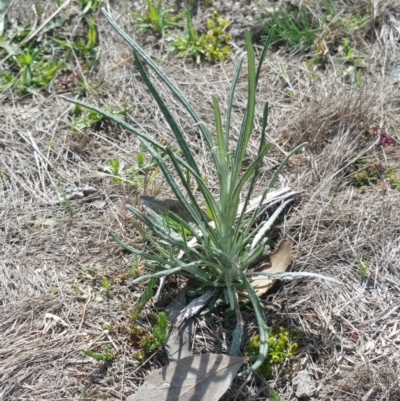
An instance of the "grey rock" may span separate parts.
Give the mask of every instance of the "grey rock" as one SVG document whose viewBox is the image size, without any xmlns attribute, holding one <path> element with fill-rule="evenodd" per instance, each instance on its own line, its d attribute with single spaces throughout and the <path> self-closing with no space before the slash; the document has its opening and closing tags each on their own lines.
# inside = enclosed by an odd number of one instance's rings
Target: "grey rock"
<svg viewBox="0 0 400 401">
<path fill-rule="evenodd" d="M 310 374 L 307 370 L 303 370 L 298 372 L 297 373 L 293 379 L 292 383 L 296 394 L 296 397 L 301 398 L 307 398 L 311 396 L 313 391 L 314 384 Z"/>
</svg>

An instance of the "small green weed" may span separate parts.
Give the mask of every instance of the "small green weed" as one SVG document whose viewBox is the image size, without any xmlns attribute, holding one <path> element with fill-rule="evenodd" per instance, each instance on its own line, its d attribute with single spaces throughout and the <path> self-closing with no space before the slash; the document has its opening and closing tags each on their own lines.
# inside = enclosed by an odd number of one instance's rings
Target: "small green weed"
<svg viewBox="0 0 400 401">
<path fill-rule="evenodd" d="M 124 169 L 125 165 L 124 161 L 120 161 L 116 159 L 110 159 L 111 173 L 115 176 L 113 179 L 114 183 L 119 184 L 121 183 L 121 179 L 119 178 L 118 177 Z"/>
<path fill-rule="evenodd" d="M 299 337 L 299 331 L 293 330 L 290 332 L 283 327 L 272 327 L 268 341 L 269 346 L 267 358 L 265 360 L 258 370 L 259 373 L 266 377 L 270 376 L 272 372 L 272 366 L 275 364 L 282 364 L 288 359 L 293 358 L 294 355 L 298 347 L 298 343 L 296 341 Z M 260 342 L 260 337 L 258 335 L 252 338 L 246 349 L 246 356 L 251 360 L 255 360 L 259 354 Z"/>
<path fill-rule="evenodd" d="M 95 111 L 87 109 L 75 104 L 74 110 L 74 114 L 72 119 L 69 124 L 71 128 L 74 132 L 81 132 L 89 128 L 96 129 L 105 119 L 103 115 Z M 117 116 L 121 116 L 126 115 L 129 109 L 123 109 L 123 110 L 112 112 L 113 115 Z"/>
<path fill-rule="evenodd" d="M 318 39 L 314 46 L 315 53 L 314 62 L 316 65 L 321 64 L 326 64 L 329 59 L 329 55 L 334 56 L 337 52 L 341 58 L 345 63 L 360 67 L 359 62 L 361 58 L 356 52 L 354 47 L 357 42 L 357 37 L 363 36 L 361 30 L 368 27 L 368 22 L 370 19 L 370 14 L 342 15 L 336 8 L 334 4 L 330 2 L 325 11 L 324 16 L 320 21 L 320 25 Z M 354 77 L 356 82 L 359 77 Z"/>
<path fill-rule="evenodd" d="M 106 346 L 101 353 L 94 352 L 90 350 L 83 350 L 83 353 L 88 356 L 98 361 L 109 363 L 110 363 L 115 359 L 115 355 L 113 351 L 112 350 L 111 346 Z"/>
<path fill-rule="evenodd" d="M 170 50 L 190 57 L 199 65 L 203 59 L 206 59 L 215 62 L 219 62 L 225 60 L 232 53 L 231 42 L 231 34 L 226 31 L 229 25 L 229 22 L 223 18 L 215 11 L 212 19 L 207 21 L 208 33 L 199 35 L 194 28 L 191 21 L 190 11 L 188 10 L 186 14 L 186 24 L 184 36 L 177 37 L 172 43 Z"/>
<path fill-rule="evenodd" d="M 151 334 L 145 334 L 143 329 L 136 325 L 132 326 L 130 334 L 131 340 L 140 351 L 135 353 L 134 357 L 139 360 L 143 359 L 146 356 L 154 352 L 162 346 L 166 341 L 170 326 L 166 315 L 163 311 L 157 314 L 157 322 L 153 329 Z"/>
<path fill-rule="evenodd" d="M 388 170 L 385 175 L 387 181 L 390 185 L 392 189 L 395 189 L 400 190 L 400 176 L 398 172 L 395 168 Z"/>
<path fill-rule="evenodd" d="M 77 62 L 83 61 L 83 69 L 92 67 L 97 59 L 97 31 L 94 19 L 91 17 L 85 20 L 87 25 L 87 37 L 77 39 L 71 42 L 55 37 L 57 29 L 65 25 L 65 19 L 61 17 L 54 17 L 42 30 L 40 36 L 35 36 L 27 41 L 35 28 L 30 24 L 8 30 L 0 39 L 0 59 L 4 58 L 6 62 L 0 72 L 0 91 L 7 91 L 12 90 L 22 93 L 31 93 L 36 94 L 38 90 L 49 88 L 56 77 L 68 70 L 73 70 Z M 97 7 L 98 1 L 80 0 L 85 13 Z"/>
<path fill-rule="evenodd" d="M 106 292 L 107 296 L 109 296 L 110 291 L 111 287 L 110 283 L 107 277 L 103 277 L 102 281 L 102 285 Z"/>
<path fill-rule="evenodd" d="M 158 176 L 159 170 L 156 160 L 153 156 L 148 157 L 146 149 L 141 145 L 140 150 L 137 155 L 137 160 L 131 168 L 131 173 L 129 179 L 131 186 L 136 187 L 140 187 L 144 188 L 148 185 L 152 186 L 155 182 L 156 177 Z M 150 175 L 147 174 L 150 173 Z"/>
<path fill-rule="evenodd" d="M 56 58 L 52 58 L 44 54 L 42 48 L 33 49 L 27 46 L 22 52 L 11 57 L 6 71 L 0 73 L 0 91 L 15 90 L 22 93 L 30 92 L 35 94 L 35 90 L 45 88 L 49 86 L 55 77 L 58 71 L 64 66 L 64 62 Z"/>
<path fill-rule="evenodd" d="M 342 17 L 344 18 L 339 18 L 337 21 L 337 25 L 344 30 L 347 34 L 351 34 L 352 35 L 357 31 L 365 27 L 371 17 L 368 13 L 363 14 L 357 13 L 354 15 L 350 15 Z"/>
<path fill-rule="evenodd" d="M 132 12 L 133 17 L 139 21 L 139 22 L 136 26 L 138 30 L 151 30 L 159 35 L 164 36 L 165 32 L 171 28 L 175 28 L 179 26 L 179 21 L 183 18 L 184 12 L 174 16 L 171 14 L 172 8 L 170 7 L 164 7 L 163 0 L 156 0 L 156 4 L 154 5 L 151 0 L 146 0 L 147 6 L 147 11 L 144 15 L 136 12 Z"/>
<path fill-rule="evenodd" d="M 131 278 L 135 278 L 139 276 L 140 272 L 143 267 L 141 264 L 140 259 L 135 257 L 131 264 L 130 268 L 128 271 L 129 275 Z"/>
<path fill-rule="evenodd" d="M 78 105 L 75 105 L 74 110 L 74 115 L 72 120 L 70 124 L 71 129 L 76 132 L 80 132 L 86 129 L 93 127 L 99 123 L 104 120 L 104 116 L 99 113 L 90 110 L 84 109 Z"/>
<path fill-rule="evenodd" d="M 344 61 L 349 64 L 356 64 L 356 62 L 358 62 L 360 58 L 356 56 L 354 50 L 351 45 L 350 41 L 348 39 L 344 39 L 340 48 L 341 49 L 343 54 L 344 54 Z"/>
<path fill-rule="evenodd" d="M 56 144 L 52 139 L 49 143 L 49 146 L 51 150 L 55 151 L 57 148 Z"/>
<path fill-rule="evenodd" d="M 356 187 L 361 188 L 368 186 L 378 185 L 382 180 L 384 176 L 385 167 L 380 163 L 372 163 L 367 160 L 359 160 L 347 169 L 347 175 L 350 180 L 351 184 Z"/>
<path fill-rule="evenodd" d="M 93 67 L 98 55 L 97 48 L 98 39 L 97 34 L 97 30 L 95 22 L 93 17 L 87 18 L 87 24 L 88 30 L 86 39 L 80 38 L 75 39 L 71 44 L 71 42 L 52 37 L 52 40 L 57 44 L 63 48 L 71 52 L 71 56 L 67 57 L 70 59 L 74 59 L 77 58 L 85 61 L 85 66 L 89 69 Z"/>
</svg>

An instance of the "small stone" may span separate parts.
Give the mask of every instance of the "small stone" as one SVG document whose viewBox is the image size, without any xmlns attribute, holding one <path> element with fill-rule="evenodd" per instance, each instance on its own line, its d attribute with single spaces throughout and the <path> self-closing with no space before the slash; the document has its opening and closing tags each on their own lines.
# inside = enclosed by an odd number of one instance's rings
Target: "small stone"
<svg viewBox="0 0 400 401">
<path fill-rule="evenodd" d="M 296 395 L 296 397 L 301 398 L 307 398 L 311 396 L 312 395 L 313 387 L 313 381 L 308 371 L 304 370 L 297 372 L 296 376 L 294 377 L 292 382 Z"/>
</svg>

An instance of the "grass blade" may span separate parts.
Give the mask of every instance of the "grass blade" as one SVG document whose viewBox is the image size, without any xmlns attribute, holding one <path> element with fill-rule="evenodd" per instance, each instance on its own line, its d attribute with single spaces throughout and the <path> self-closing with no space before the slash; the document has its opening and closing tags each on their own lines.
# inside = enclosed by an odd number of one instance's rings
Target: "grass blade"
<svg viewBox="0 0 400 401">
<path fill-rule="evenodd" d="M 169 110 L 165 102 L 162 98 L 159 93 L 150 80 L 148 75 L 145 71 L 141 62 L 136 53 L 134 53 L 135 61 L 141 76 L 157 103 L 167 122 L 175 136 L 182 151 L 187 161 L 192 168 L 200 175 L 197 164 L 194 159 L 193 155 L 184 137 L 184 135 L 171 112 Z"/>
<path fill-rule="evenodd" d="M 244 118 L 241 129 L 234 160 L 234 171 L 232 175 L 231 188 L 237 182 L 241 169 L 247 146 L 250 137 L 252 132 L 254 119 L 256 98 L 255 93 L 256 88 L 255 73 L 255 62 L 254 51 L 252 46 L 250 34 L 247 30 L 245 34 L 246 38 L 246 45 L 248 57 L 247 56 L 248 66 L 248 100 Z"/>
<path fill-rule="evenodd" d="M 213 148 L 213 140 L 210 131 L 205 126 L 196 112 L 174 83 L 169 78 L 157 65 L 144 51 L 141 47 L 128 36 L 115 22 L 105 9 L 102 7 L 102 11 L 108 21 L 114 29 L 132 48 L 161 79 L 165 83 L 175 96 L 189 113 L 193 119 L 196 125 L 198 125 L 203 135 L 210 150 Z"/>
</svg>

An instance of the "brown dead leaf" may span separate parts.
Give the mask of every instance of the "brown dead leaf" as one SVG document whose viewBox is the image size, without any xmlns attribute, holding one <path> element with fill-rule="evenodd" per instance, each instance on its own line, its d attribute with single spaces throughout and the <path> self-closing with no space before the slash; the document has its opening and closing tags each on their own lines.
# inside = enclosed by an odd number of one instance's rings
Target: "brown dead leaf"
<svg viewBox="0 0 400 401">
<path fill-rule="evenodd" d="M 199 356 L 192 356 L 181 359 L 151 373 L 145 380 L 143 384 L 135 394 L 128 397 L 126 401 L 149 401 L 153 400 L 162 401 L 217 401 L 227 390 L 235 377 L 245 358 L 241 357 L 231 357 L 226 355 L 208 354 L 203 354 Z"/>
<path fill-rule="evenodd" d="M 273 273 L 277 273 L 284 272 L 288 268 L 292 261 L 291 250 L 292 252 L 292 244 L 287 240 L 282 240 L 273 254 L 267 255 L 266 261 L 262 263 L 260 267 L 255 270 L 256 272 Z M 272 280 L 266 277 L 260 276 L 251 276 L 249 280 L 253 286 L 258 297 L 264 295 L 274 284 L 277 280 Z"/>
</svg>

